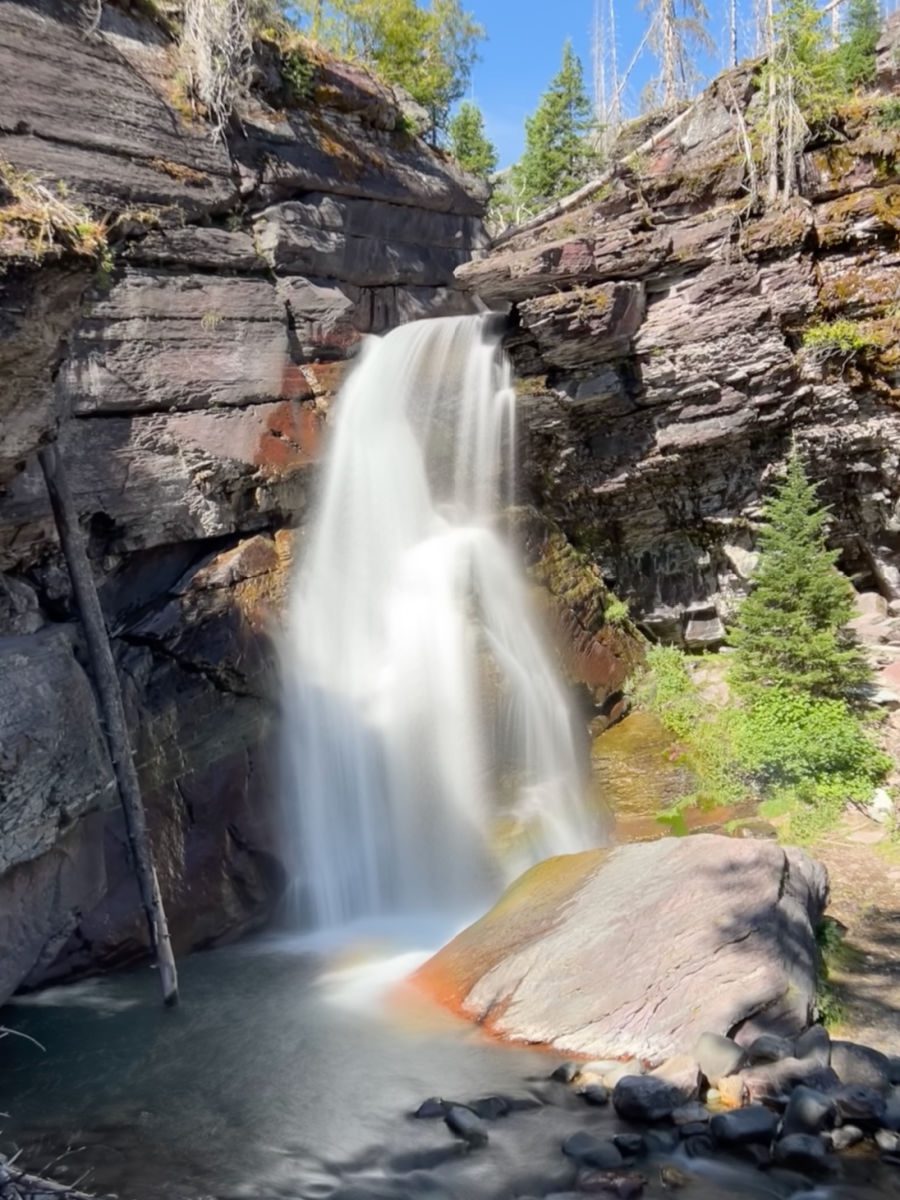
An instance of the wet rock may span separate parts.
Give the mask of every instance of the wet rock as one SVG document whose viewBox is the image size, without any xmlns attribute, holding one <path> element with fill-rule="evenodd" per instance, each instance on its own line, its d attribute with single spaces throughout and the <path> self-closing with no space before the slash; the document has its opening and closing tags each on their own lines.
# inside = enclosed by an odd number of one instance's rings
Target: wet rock
<svg viewBox="0 0 900 1200">
<path fill-rule="evenodd" d="M 663 1064 L 650 1072 L 650 1077 L 660 1079 L 672 1086 L 678 1093 L 682 1101 L 694 1100 L 700 1096 L 701 1071 L 696 1059 L 690 1055 L 678 1055 L 668 1060 Z"/>
<path fill-rule="evenodd" d="M 567 1061 L 558 1065 L 551 1073 L 550 1078 L 556 1082 L 571 1083 L 579 1075 L 581 1068 L 579 1062 Z"/>
<path fill-rule="evenodd" d="M 444 1118 L 446 1115 L 450 1106 L 449 1102 L 437 1097 L 431 1097 L 422 1102 L 413 1115 L 418 1119 L 429 1119 Z"/>
<path fill-rule="evenodd" d="M 708 1032 L 702 1034 L 697 1043 L 694 1053 L 703 1074 L 714 1085 L 721 1079 L 737 1072 L 744 1062 L 744 1049 L 731 1039 L 722 1035 Z"/>
<path fill-rule="evenodd" d="M 610 1098 L 610 1090 L 602 1084 L 596 1083 L 591 1083 L 579 1089 L 579 1095 L 590 1105 L 599 1107 L 608 1105 Z"/>
<path fill-rule="evenodd" d="M 896 1086 L 900 1086 L 900 1056 L 889 1056 L 887 1069 L 888 1073 L 888 1077 L 891 1084 Z"/>
<path fill-rule="evenodd" d="M 768 1144 L 775 1135 L 778 1122 L 776 1115 L 762 1105 L 753 1105 L 713 1116 L 710 1122 L 710 1130 L 717 1144 L 724 1146 L 737 1146 L 757 1143 Z"/>
<path fill-rule="evenodd" d="M 488 1132 L 482 1120 L 469 1109 L 458 1105 L 452 1105 L 446 1113 L 444 1119 L 449 1129 L 455 1134 L 473 1147 L 485 1146 L 489 1139 Z"/>
<path fill-rule="evenodd" d="M 799 1086 L 792 1092 L 784 1114 L 782 1130 L 785 1135 L 797 1133 L 817 1134 L 832 1127 L 836 1121 L 838 1110 L 835 1100 L 826 1094 L 804 1086 Z"/>
<path fill-rule="evenodd" d="M 887 1098 L 884 1112 L 882 1116 L 882 1124 L 884 1128 L 891 1130 L 900 1132 L 900 1088 L 895 1088 Z"/>
<path fill-rule="evenodd" d="M 878 1126 L 882 1123 L 886 1109 L 886 1102 L 882 1093 L 873 1088 L 860 1085 L 846 1085 L 833 1090 L 832 1096 L 842 1122 L 848 1122 L 866 1129 Z"/>
<path fill-rule="evenodd" d="M 667 1154 L 675 1151 L 679 1144 L 679 1135 L 674 1129 L 660 1128 L 649 1129 L 645 1134 L 645 1146 L 648 1154 Z"/>
<path fill-rule="evenodd" d="M 772 1034 L 762 1034 L 747 1047 L 746 1054 L 746 1061 L 750 1066 L 781 1061 L 795 1056 L 795 1044 L 788 1039 Z"/>
<path fill-rule="evenodd" d="M 677 1090 L 663 1080 L 648 1076 L 629 1076 L 620 1080 L 616 1085 L 613 1092 L 613 1104 L 618 1114 L 628 1120 L 640 1122 L 654 1122 L 668 1118 L 679 1105 L 681 1098 Z"/>
<path fill-rule="evenodd" d="M 693 1135 L 684 1141 L 683 1146 L 684 1153 L 690 1158 L 702 1158 L 711 1157 L 715 1152 L 715 1143 L 709 1133 Z"/>
<path fill-rule="evenodd" d="M 635 1200 L 642 1195 L 646 1181 L 643 1177 L 637 1174 L 614 1171 L 590 1171 L 579 1174 L 577 1184 L 579 1193 L 596 1194 L 615 1197 L 619 1200 Z"/>
<path fill-rule="evenodd" d="M 562 1145 L 563 1153 L 582 1165 L 604 1170 L 614 1169 L 621 1166 L 623 1161 L 621 1152 L 613 1142 L 599 1138 L 586 1131 L 578 1131 L 565 1140 Z"/>
<path fill-rule="evenodd" d="M 707 1124 L 711 1115 L 706 1105 L 696 1101 L 682 1105 L 673 1112 L 672 1117 L 675 1126 L 684 1126 L 699 1123 Z"/>
<path fill-rule="evenodd" d="M 888 1154 L 900 1154 L 900 1133 L 883 1129 L 877 1131 L 874 1136 L 875 1142 L 881 1151 Z"/>
<path fill-rule="evenodd" d="M 678 1190 L 688 1186 L 696 1181 L 696 1176 L 689 1173 L 674 1164 L 665 1164 L 660 1169 L 659 1173 L 660 1181 L 666 1190 Z"/>
<path fill-rule="evenodd" d="M 507 1098 L 500 1096 L 490 1096 L 470 1102 L 467 1106 L 479 1117 L 485 1120 L 495 1120 L 508 1115 L 511 1110 L 511 1103 Z"/>
<path fill-rule="evenodd" d="M 618 1133 L 613 1136 L 613 1142 L 623 1155 L 630 1158 L 639 1156 L 645 1151 L 645 1139 L 643 1134 L 639 1133 Z"/>
<path fill-rule="evenodd" d="M 887 1056 L 876 1050 L 867 1046 L 847 1041 L 832 1041 L 831 1065 L 843 1084 L 866 1086 L 885 1093 L 890 1086 L 891 1065 Z"/>
<path fill-rule="evenodd" d="M 802 1085 L 821 1091 L 829 1091 L 841 1083 L 832 1068 L 817 1066 L 814 1059 L 804 1060 L 791 1058 L 751 1068 L 720 1082 L 720 1090 L 724 1098 L 730 1103 L 764 1102 L 782 1103 L 793 1088 Z"/>
<path fill-rule="evenodd" d="M 678 1133 L 681 1138 L 686 1140 L 696 1136 L 705 1134 L 708 1129 L 708 1120 L 706 1121 L 697 1121 L 678 1126 Z"/>
<path fill-rule="evenodd" d="M 831 1067 L 831 1037 L 823 1025 L 813 1025 L 795 1040 L 795 1054 L 798 1059 L 811 1062 L 820 1067 Z"/>
<path fill-rule="evenodd" d="M 836 1151 L 843 1151 L 861 1142 L 865 1136 L 863 1130 L 856 1126 L 848 1124 L 832 1130 L 828 1135 L 832 1148 Z"/>
<path fill-rule="evenodd" d="M 632 1059 L 625 1062 L 619 1062 L 611 1069 L 603 1074 L 602 1079 L 603 1084 L 611 1089 L 615 1087 L 621 1079 L 643 1074 L 643 1067 L 639 1061 Z"/>
<path fill-rule="evenodd" d="M 831 1168 L 831 1163 L 826 1146 L 822 1138 L 814 1135 L 801 1133 L 792 1133 L 778 1141 L 774 1146 L 773 1159 L 776 1164 L 802 1171 L 821 1173 Z"/>
</svg>

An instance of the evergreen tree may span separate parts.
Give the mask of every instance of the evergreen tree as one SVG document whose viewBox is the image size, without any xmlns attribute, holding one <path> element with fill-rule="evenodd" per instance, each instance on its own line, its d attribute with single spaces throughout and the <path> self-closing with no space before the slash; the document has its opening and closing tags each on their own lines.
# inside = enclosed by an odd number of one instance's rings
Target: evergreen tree
<svg viewBox="0 0 900 1200">
<path fill-rule="evenodd" d="M 838 58 L 844 79 L 850 87 L 866 86 L 874 81 L 876 70 L 876 49 L 880 33 L 880 14 L 878 0 L 849 0 L 844 41 L 838 51 Z"/>
<path fill-rule="evenodd" d="M 871 676 L 862 651 L 845 628 L 854 611 L 852 584 L 835 569 L 837 554 L 826 547 L 827 510 L 817 501 L 816 486 L 809 481 L 799 455 L 792 452 L 785 477 L 766 505 L 759 536 L 760 556 L 751 593 L 743 603 L 730 640 L 735 649 L 733 676 L 736 685 L 753 690 L 759 687 L 783 688 L 815 697 L 850 699 L 854 689 Z"/>
<path fill-rule="evenodd" d="M 498 161 L 497 153 L 493 145 L 486 136 L 482 114 L 478 106 L 470 101 L 464 101 L 457 112 L 450 120 L 448 128 L 450 152 L 465 171 L 482 178 L 487 178 L 495 171 Z"/>
<path fill-rule="evenodd" d="M 465 92 L 484 30 L 462 6 L 461 0 L 433 0 L 427 9 L 414 0 L 297 0 L 297 10 L 304 15 L 311 35 L 342 56 L 356 59 L 372 67 L 386 82 L 400 85 L 430 112 L 434 138 L 445 131 L 452 106 Z"/>
<path fill-rule="evenodd" d="M 576 189 L 590 177 L 597 162 L 597 154 L 590 145 L 589 136 L 594 124 L 592 104 L 585 87 L 581 63 L 568 40 L 564 47 L 561 69 L 542 97 L 533 116 L 526 119 L 526 149 L 513 174 L 513 188 L 525 197 L 527 206 L 538 208 Z"/>
</svg>

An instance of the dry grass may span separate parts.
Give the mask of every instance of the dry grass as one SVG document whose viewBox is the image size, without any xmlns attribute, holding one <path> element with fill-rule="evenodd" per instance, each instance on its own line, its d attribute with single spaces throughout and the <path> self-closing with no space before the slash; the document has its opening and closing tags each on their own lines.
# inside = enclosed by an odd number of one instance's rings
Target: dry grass
<svg viewBox="0 0 900 1200">
<path fill-rule="evenodd" d="M 67 196 L 67 189 L 59 186 L 54 190 L 37 181 L 32 175 L 20 171 L 0 159 L 0 189 L 7 199 L 0 211 L 0 242 L 11 241 L 14 247 L 20 244 L 29 256 L 39 259 L 54 251 L 64 249 L 102 262 L 109 254 L 107 221 L 95 219 L 86 207 L 72 203 Z"/>
</svg>

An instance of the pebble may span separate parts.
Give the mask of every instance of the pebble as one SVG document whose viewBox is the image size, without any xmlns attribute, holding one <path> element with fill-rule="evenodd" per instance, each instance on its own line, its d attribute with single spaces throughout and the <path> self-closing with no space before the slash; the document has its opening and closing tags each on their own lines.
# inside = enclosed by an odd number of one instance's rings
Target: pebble
<svg viewBox="0 0 900 1200">
<path fill-rule="evenodd" d="M 862 1130 L 853 1125 L 843 1125 L 831 1131 L 829 1135 L 832 1148 L 837 1151 L 845 1150 L 862 1141 L 865 1135 Z"/>
<path fill-rule="evenodd" d="M 558 1065 L 553 1071 L 549 1077 L 553 1080 L 565 1083 L 571 1083 L 580 1072 L 581 1067 L 580 1064 L 572 1061 L 567 1061 Z"/>
<path fill-rule="evenodd" d="M 566 1139 L 562 1145 L 562 1152 L 582 1165 L 605 1170 L 614 1169 L 623 1165 L 623 1159 L 620 1150 L 613 1142 L 601 1139 L 586 1131 L 578 1131 Z"/>
<path fill-rule="evenodd" d="M 896 1154 L 900 1153 L 900 1133 L 882 1129 L 875 1132 L 875 1141 L 881 1151 L 890 1154 Z"/>
<path fill-rule="evenodd" d="M 795 1053 L 795 1046 L 790 1040 L 771 1034 L 762 1034 L 756 1038 L 746 1050 L 746 1061 L 751 1065 L 776 1062 L 793 1057 Z"/>
<path fill-rule="evenodd" d="M 694 1054 L 702 1072 L 709 1082 L 715 1084 L 718 1080 L 736 1072 L 744 1062 L 744 1051 L 733 1040 L 718 1034 L 708 1032 L 701 1035 L 697 1043 Z"/>
<path fill-rule="evenodd" d="M 716 1142 L 725 1146 L 745 1145 L 753 1143 L 767 1144 L 774 1136 L 777 1125 L 777 1116 L 762 1105 L 752 1105 L 747 1107 L 714 1116 L 710 1123 L 711 1132 Z"/>
<path fill-rule="evenodd" d="M 580 1089 L 578 1094 L 589 1104 L 593 1106 L 604 1106 L 608 1104 L 610 1099 L 610 1090 L 602 1084 L 596 1083 L 591 1083 Z"/>
<path fill-rule="evenodd" d="M 886 1103 L 882 1094 L 873 1088 L 861 1085 L 845 1085 L 835 1090 L 832 1095 L 842 1122 L 849 1122 L 865 1128 L 881 1126 L 886 1110 Z"/>
<path fill-rule="evenodd" d="M 454 1105 L 449 1108 L 444 1118 L 446 1124 L 451 1131 L 472 1146 L 482 1146 L 487 1144 L 489 1139 L 488 1133 L 483 1121 L 468 1108 L 458 1105 Z"/>
<path fill-rule="evenodd" d="M 785 1136 L 794 1133 L 816 1134 L 834 1126 L 837 1116 L 837 1106 L 833 1098 L 823 1093 L 802 1085 L 795 1088 L 791 1094 L 784 1114 L 782 1131 Z"/>
<path fill-rule="evenodd" d="M 802 1171 L 821 1171 L 831 1166 L 826 1146 L 821 1138 L 812 1134 L 794 1133 L 785 1137 L 775 1144 L 773 1156 L 774 1162 L 779 1165 L 796 1168 Z"/>
<path fill-rule="evenodd" d="M 449 1106 L 447 1102 L 438 1097 L 432 1097 L 425 1100 L 414 1113 L 414 1117 L 418 1119 L 430 1119 L 443 1118 L 446 1114 Z"/>
<path fill-rule="evenodd" d="M 653 1077 L 632 1075 L 619 1080 L 613 1091 L 613 1104 L 618 1114 L 626 1120 L 651 1123 L 670 1117 L 682 1100 L 677 1091 L 664 1081 Z"/>
<path fill-rule="evenodd" d="M 621 1153 L 627 1157 L 633 1157 L 643 1154 L 645 1147 L 645 1143 L 644 1136 L 639 1133 L 620 1133 L 614 1135 L 612 1140 Z"/>
</svg>

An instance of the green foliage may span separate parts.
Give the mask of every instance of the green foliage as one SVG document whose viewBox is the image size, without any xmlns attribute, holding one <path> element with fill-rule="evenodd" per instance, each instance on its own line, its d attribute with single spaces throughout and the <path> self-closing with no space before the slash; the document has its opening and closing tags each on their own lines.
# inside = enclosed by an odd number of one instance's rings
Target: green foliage
<svg viewBox="0 0 900 1200">
<path fill-rule="evenodd" d="M 497 152 L 485 133 L 483 117 L 477 105 L 470 101 L 464 101 L 449 122 L 448 131 L 450 152 L 464 170 L 485 180 L 495 171 L 498 161 Z"/>
<path fill-rule="evenodd" d="M 845 83 L 849 88 L 864 87 L 874 82 L 876 71 L 876 49 L 879 38 L 881 22 L 878 0 L 849 0 L 844 39 L 838 49 L 836 57 Z"/>
<path fill-rule="evenodd" d="M 464 95 L 484 30 L 461 5 L 460 0 L 433 0 L 427 9 L 414 0 L 302 0 L 297 6 L 311 37 L 340 55 L 366 63 L 385 81 L 401 86 L 430 112 L 434 137 L 446 130 L 452 105 Z"/>
<path fill-rule="evenodd" d="M 628 620 L 630 612 L 629 606 L 627 601 L 621 599 L 610 593 L 603 613 L 605 621 L 615 626 L 621 626 Z"/>
<path fill-rule="evenodd" d="M 779 96 L 790 95 L 790 100 L 808 124 L 816 124 L 829 119 L 843 93 L 840 65 L 834 54 L 828 52 L 828 38 L 823 13 L 811 0 L 781 0 L 774 17 L 775 53 L 763 69 L 762 86 L 765 93 L 771 78 Z"/>
<path fill-rule="evenodd" d="M 819 323 L 807 329 L 803 334 L 802 343 L 803 348 L 812 352 L 820 358 L 841 357 L 846 361 L 878 347 L 878 342 L 855 322 L 845 319 L 839 319 L 834 321 Z"/>
<path fill-rule="evenodd" d="M 785 477 L 765 507 L 759 535 L 760 559 L 753 580 L 753 589 L 742 605 L 730 641 L 735 651 L 731 682 L 745 691 L 763 687 L 799 692 L 812 696 L 848 699 L 871 675 L 863 652 L 844 628 L 854 614 L 853 586 L 834 568 L 838 555 L 826 545 L 827 510 L 817 502 L 816 486 L 809 481 L 799 456 L 792 452 Z"/>
<path fill-rule="evenodd" d="M 592 104 L 585 88 L 581 62 L 569 42 L 565 43 L 560 71 L 542 97 L 534 114 L 526 120 L 526 147 L 522 158 L 512 172 L 512 191 L 520 193 L 526 206 L 537 209 L 576 189 L 592 175 L 598 162 L 598 157 L 589 140 L 594 124 Z"/>
<path fill-rule="evenodd" d="M 878 108 L 875 115 L 875 122 L 881 129 L 888 130 L 900 129 L 900 96 L 892 96 L 884 99 Z"/>
<path fill-rule="evenodd" d="M 281 58 L 281 75 L 293 103 L 300 104 L 306 101 L 311 93 L 316 70 L 315 64 L 308 59 L 301 48 L 297 46 L 293 46 L 283 52 Z"/>
<path fill-rule="evenodd" d="M 646 670 L 639 678 L 631 690 L 634 700 L 641 706 L 654 713 L 665 727 L 678 738 L 689 737 L 703 713 L 698 690 L 691 676 L 684 653 L 676 647 L 663 645 L 651 645 L 646 654 Z"/>
</svg>

